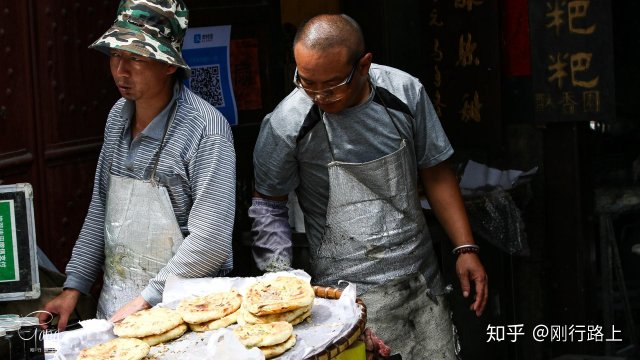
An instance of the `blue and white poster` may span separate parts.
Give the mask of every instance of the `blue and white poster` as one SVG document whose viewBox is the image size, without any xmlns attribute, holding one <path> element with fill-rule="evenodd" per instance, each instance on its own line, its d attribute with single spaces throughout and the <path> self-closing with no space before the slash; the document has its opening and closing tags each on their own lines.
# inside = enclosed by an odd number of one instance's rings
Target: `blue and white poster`
<svg viewBox="0 0 640 360">
<path fill-rule="evenodd" d="M 231 81 L 230 70 L 229 50 L 231 26 L 197 27 L 188 29 L 185 36 L 182 53 L 185 60 L 192 70 L 191 78 L 185 81 L 185 85 L 219 110 L 224 115 L 231 125 L 237 125 L 237 110 Z"/>
</svg>

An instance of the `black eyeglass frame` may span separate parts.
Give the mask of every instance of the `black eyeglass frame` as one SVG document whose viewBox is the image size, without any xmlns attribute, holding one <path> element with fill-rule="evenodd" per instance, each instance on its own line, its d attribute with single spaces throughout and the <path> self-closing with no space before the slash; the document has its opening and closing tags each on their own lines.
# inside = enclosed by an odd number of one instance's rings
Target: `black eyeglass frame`
<svg viewBox="0 0 640 360">
<path fill-rule="evenodd" d="M 353 78 L 355 71 L 361 60 L 367 52 L 364 52 L 354 63 L 350 72 L 347 78 L 342 82 L 334 86 L 329 87 L 321 90 L 314 90 L 306 88 L 300 83 L 300 79 L 297 67 L 295 68 L 293 80 L 294 85 L 301 90 L 303 90 L 312 100 L 316 100 L 316 97 L 320 96 L 326 99 L 327 98 L 334 94 L 336 89 L 350 84 Z M 331 101 L 336 101 L 341 98 L 335 99 L 327 99 Z"/>
</svg>

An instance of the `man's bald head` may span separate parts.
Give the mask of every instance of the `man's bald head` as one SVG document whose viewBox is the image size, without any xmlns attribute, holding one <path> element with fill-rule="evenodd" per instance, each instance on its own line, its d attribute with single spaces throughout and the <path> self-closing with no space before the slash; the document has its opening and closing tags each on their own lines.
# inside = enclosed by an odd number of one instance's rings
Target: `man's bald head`
<svg viewBox="0 0 640 360">
<path fill-rule="evenodd" d="M 293 44 L 294 48 L 299 44 L 309 49 L 323 51 L 334 48 L 341 47 L 349 49 L 351 61 L 355 61 L 364 53 L 365 49 L 363 34 L 357 22 L 347 15 L 341 14 L 327 14 L 314 17 L 305 22 L 299 29 L 294 39 Z"/>
</svg>

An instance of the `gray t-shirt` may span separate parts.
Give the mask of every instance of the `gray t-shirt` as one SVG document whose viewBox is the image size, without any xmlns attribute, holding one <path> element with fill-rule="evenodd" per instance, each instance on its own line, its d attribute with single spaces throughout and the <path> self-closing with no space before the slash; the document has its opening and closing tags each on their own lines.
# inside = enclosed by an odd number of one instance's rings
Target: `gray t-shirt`
<svg viewBox="0 0 640 360">
<path fill-rule="evenodd" d="M 412 156 L 416 163 L 413 175 L 417 179 L 417 169 L 433 166 L 450 157 L 453 151 L 424 88 L 418 79 L 400 70 L 372 63 L 369 74 L 374 91 L 365 103 L 334 114 L 322 113 L 301 90 L 295 89 L 264 119 L 254 152 L 255 189 L 260 193 L 269 196 L 283 196 L 295 190 L 304 213 L 307 237 L 313 249 L 318 244 L 324 230 L 329 189 L 327 164 L 334 160 L 353 163 L 360 163 L 378 159 L 399 149 L 401 138 L 406 139 Z"/>
</svg>

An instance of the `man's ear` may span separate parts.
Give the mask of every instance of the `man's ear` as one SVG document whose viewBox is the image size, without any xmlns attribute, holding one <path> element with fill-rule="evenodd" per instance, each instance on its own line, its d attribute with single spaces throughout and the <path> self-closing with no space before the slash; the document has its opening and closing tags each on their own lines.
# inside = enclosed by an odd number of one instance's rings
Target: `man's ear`
<svg viewBox="0 0 640 360">
<path fill-rule="evenodd" d="M 167 75 L 171 75 L 175 73 L 177 70 L 177 65 L 167 64 L 167 69 L 166 73 Z"/>
<path fill-rule="evenodd" d="M 370 66 L 371 66 L 372 62 L 373 56 L 371 52 L 368 52 L 364 55 L 363 55 L 361 60 L 360 61 L 361 66 L 362 66 L 360 70 L 362 74 L 368 74 Z"/>
</svg>

